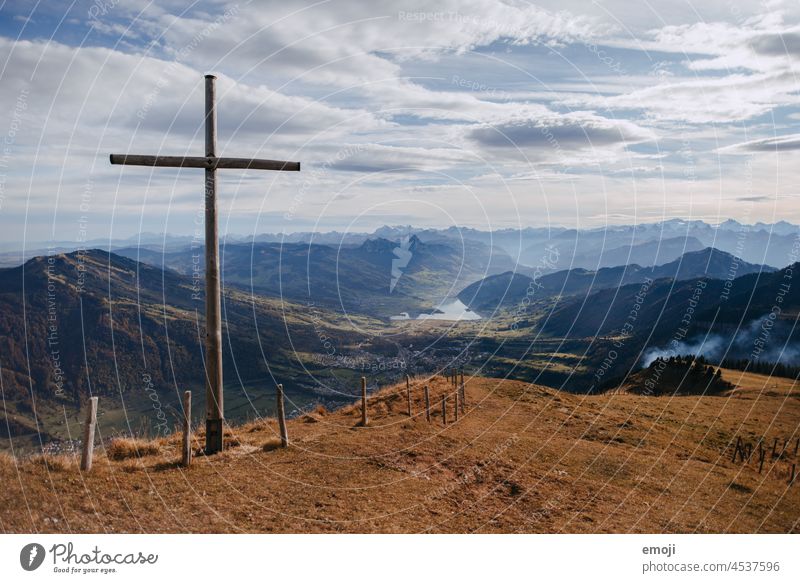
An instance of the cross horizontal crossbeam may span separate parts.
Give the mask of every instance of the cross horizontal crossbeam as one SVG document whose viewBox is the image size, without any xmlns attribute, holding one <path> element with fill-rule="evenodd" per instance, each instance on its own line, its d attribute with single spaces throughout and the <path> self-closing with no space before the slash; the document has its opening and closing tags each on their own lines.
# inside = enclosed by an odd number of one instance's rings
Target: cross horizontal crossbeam
<svg viewBox="0 0 800 583">
<path fill-rule="evenodd" d="M 204 187 L 205 264 L 206 290 L 205 298 L 206 308 L 205 354 L 206 390 L 206 453 L 211 454 L 224 450 L 224 401 L 222 361 L 221 280 L 220 275 L 219 242 L 217 218 L 216 169 L 226 169 L 300 171 L 300 163 L 249 158 L 233 158 L 217 157 L 216 142 L 216 102 L 215 75 L 205 75 L 205 156 L 171 156 L 124 154 L 110 154 L 110 164 L 158 167 L 179 167 L 203 169 L 205 174 Z"/>
<path fill-rule="evenodd" d="M 131 165 L 161 167 L 176 167 L 199 168 L 208 170 L 223 169 L 247 169 L 289 171 L 300 171 L 300 162 L 293 162 L 259 159 L 237 158 L 206 156 L 202 157 L 163 156 L 124 154 L 110 154 L 110 164 L 123 165 Z"/>
</svg>

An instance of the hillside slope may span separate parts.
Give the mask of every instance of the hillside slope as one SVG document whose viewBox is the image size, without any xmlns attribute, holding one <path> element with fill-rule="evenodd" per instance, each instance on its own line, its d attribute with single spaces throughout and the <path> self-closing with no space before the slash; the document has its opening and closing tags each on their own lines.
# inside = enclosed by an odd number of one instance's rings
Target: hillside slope
<svg viewBox="0 0 800 583">
<path fill-rule="evenodd" d="M 728 282 L 722 280 L 701 278 L 678 281 L 660 279 L 645 287 L 641 284 L 632 284 L 596 292 L 587 297 L 566 298 L 556 306 L 543 328 L 549 333 L 564 336 L 600 336 L 612 334 L 622 329 L 634 305 L 640 304 L 636 325 L 639 330 L 653 331 L 650 337 L 658 341 L 670 336 L 684 317 L 691 302 L 697 302 L 693 307 L 692 327 L 703 331 L 709 323 L 745 325 L 755 318 L 766 316 L 778 302 L 781 309 L 777 320 L 791 323 L 797 317 L 800 306 L 800 286 L 791 285 L 792 274 L 800 268 L 800 263 L 778 271 L 748 274 Z"/>
<path fill-rule="evenodd" d="M 276 449 L 274 419 L 229 428 L 227 452 L 210 458 L 198 457 L 188 471 L 177 466 L 179 439 L 163 438 L 141 459 L 108 461 L 101 446 L 93 471 L 85 476 L 61 458 L 36 458 L 16 463 L 7 456 L 0 461 L 0 524 L 5 532 L 692 532 L 797 532 L 800 518 L 800 488 L 786 486 L 792 455 L 768 463 L 761 475 L 753 464 L 732 463 L 731 456 L 737 438 L 794 439 L 800 408 L 798 385 L 791 381 L 724 371 L 724 377 L 739 387 L 726 397 L 646 397 L 628 394 L 581 397 L 519 382 L 477 378 L 467 379 L 467 414 L 444 428 L 438 404 L 449 383 L 438 377 L 431 381 L 434 410 L 432 424 L 424 421 L 420 381 L 414 384 L 413 418 L 407 417 L 404 387 L 389 387 L 369 399 L 370 427 L 357 427 L 360 411 L 354 406 L 331 413 L 321 411 L 289 422 L 290 448 Z"/>
<path fill-rule="evenodd" d="M 0 270 L 0 361 L 5 418 L 0 424 L 0 446 L 11 436 L 52 434 L 64 438 L 66 417 L 73 417 L 89 393 L 118 401 L 120 424 L 139 425 L 139 418 L 153 421 L 155 401 L 172 422 L 181 391 L 204 384 L 204 296 L 201 281 L 103 251 L 91 250 L 81 253 L 37 257 L 18 267 Z M 223 295 L 223 355 L 226 385 L 243 387 L 247 382 L 276 375 L 291 388 L 308 392 L 318 389 L 301 355 L 321 348 L 320 335 L 339 340 L 343 348 L 353 333 L 330 312 L 228 289 Z M 368 323 L 363 317 L 357 321 L 365 327 Z M 254 396 L 241 395 L 245 403 Z"/>
<path fill-rule="evenodd" d="M 277 243 L 227 244 L 221 247 L 221 266 L 223 279 L 226 285 L 272 297 L 279 297 L 289 301 L 321 304 L 340 312 L 368 314 L 386 319 L 401 312 L 419 313 L 428 309 L 446 297 L 453 296 L 466 285 L 491 274 L 513 269 L 515 264 L 507 255 L 479 242 L 469 241 L 455 242 L 442 239 L 424 242 L 412 235 L 398 242 L 380 238 L 368 239 L 357 245 L 330 245 L 314 243 Z M 165 253 L 134 247 L 116 250 L 121 255 L 159 267 L 167 267 L 184 275 L 203 275 L 203 264 L 197 260 L 203 252 L 202 246 Z"/>
<path fill-rule="evenodd" d="M 658 266 L 644 267 L 634 263 L 591 270 L 576 268 L 544 274 L 534 279 L 522 273 L 507 272 L 487 277 L 468 286 L 459 295 L 459 299 L 474 309 L 489 313 L 500 307 L 511 307 L 519 305 L 527 296 L 528 300 L 544 298 L 555 295 L 569 296 L 574 295 L 585 296 L 597 291 L 658 279 L 670 278 L 680 281 L 704 277 L 722 280 L 732 274 L 738 277 L 750 274 L 775 272 L 776 268 L 748 263 L 728 253 L 710 247 L 705 249 L 685 253 L 675 260 Z"/>
</svg>

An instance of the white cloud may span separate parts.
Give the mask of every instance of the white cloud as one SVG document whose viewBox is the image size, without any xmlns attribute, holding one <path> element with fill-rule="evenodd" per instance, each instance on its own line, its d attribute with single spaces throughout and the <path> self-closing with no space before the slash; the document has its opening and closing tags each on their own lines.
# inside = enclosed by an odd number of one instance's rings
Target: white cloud
<svg viewBox="0 0 800 583">
<path fill-rule="evenodd" d="M 728 123 L 750 119 L 770 112 L 778 106 L 800 105 L 799 85 L 793 74 L 787 71 L 750 75 L 733 74 L 718 78 L 701 78 L 686 80 L 657 82 L 655 78 L 653 86 L 614 96 L 594 95 L 583 95 L 564 100 L 565 105 L 576 107 L 582 105 L 616 111 L 621 115 L 624 110 L 643 110 L 647 116 L 660 121 L 683 121 L 696 124 L 717 123 Z"/>
<path fill-rule="evenodd" d="M 613 218 L 683 209 L 719 212 L 723 180 L 726 200 L 759 197 L 755 205 L 777 204 L 797 218 L 784 187 L 799 178 L 793 168 L 769 166 L 770 151 L 795 149 L 796 137 L 790 125 L 776 129 L 765 117 L 781 107 L 779 120 L 794 120 L 800 93 L 795 75 L 800 49 L 800 3 L 712 0 L 693 6 L 657 0 L 646 6 L 622 0 L 539 0 L 535 3 L 474 0 L 411 4 L 383 0 L 352 2 L 199 3 L 190 7 L 137 1 L 116 4 L 95 22 L 90 40 L 111 48 L 0 38 L 4 67 L 0 80 L 0 97 L 6 105 L 0 128 L 11 125 L 15 100 L 25 91 L 26 106 L 13 142 L 0 210 L 22 216 L 28 206 L 38 224 L 71 216 L 88 176 L 98 194 L 92 208 L 100 214 L 123 208 L 116 218 L 134 231 L 130 218 L 148 212 L 148 222 L 192 215 L 199 203 L 195 173 L 108 167 L 108 152 L 199 153 L 202 149 L 202 72 L 218 71 L 220 146 L 224 154 L 302 160 L 302 175 L 230 173 L 224 179 L 226 213 L 236 217 L 279 216 L 294 204 L 297 224 L 335 203 L 337 220 L 347 220 L 368 200 L 410 215 L 402 222 L 429 221 L 423 209 L 392 202 L 412 194 L 442 204 L 442 212 L 472 223 L 482 211 L 494 221 L 542 220 L 541 197 L 546 196 L 552 219 L 574 223 L 584 216 Z M 753 176 L 771 188 L 742 188 L 741 169 L 718 153 L 753 153 Z M 695 178 L 689 181 L 681 154 L 689 140 Z M 469 211 L 458 204 L 467 191 L 477 202 Z M 452 81 L 454 77 L 471 80 L 469 88 Z"/>
<path fill-rule="evenodd" d="M 717 151 L 723 153 L 771 152 L 793 151 L 800 150 L 800 134 L 787 135 L 756 139 L 721 148 Z"/>
<path fill-rule="evenodd" d="M 800 27 L 796 22 L 798 12 L 794 4 L 791 13 L 776 3 L 779 8 L 753 14 L 751 6 L 731 7 L 728 14 L 716 21 L 700 21 L 669 25 L 652 29 L 632 38 L 620 34 L 603 41 L 611 46 L 633 50 L 673 54 L 693 77 L 686 74 L 678 76 L 660 63 L 650 66 L 653 82 L 650 86 L 609 95 L 584 94 L 561 100 L 565 105 L 607 108 L 617 111 L 640 110 L 653 120 L 700 124 L 744 121 L 766 114 L 781 106 L 800 105 L 800 85 L 795 71 L 800 60 Z M 794 22 L 785 22 L 789 14 L 794 14 Z"/>
<path fill-rule="evenodd" d="M 466 51 L 504 38 L 517 43 L 537 41 L 562 43 L 593 36 L 601 26 L 595 21 L 561 10 L 547 11 L 528 3 L 508 3 L 497 0 L 444 0 L 432 5 L 428 3 L 400 3 L 389 0 L 374 0 L 370 2 L 323 2 L 314 4 L 290 1 L 272 3 L 267 10 L 262 3 L 241 6 L 234 16 L 220 26 L 219 34 L 205 36 L 186 58 L 198 66 L 219 63 L 232 72 L 250 75 L 268 71 L 291 78 L 299 77 L 306 83 L 349 87 L 371 81 L 398 77 L 399 66 L 393 59 L 431 58 L 448 51 Z M 161 13 L 152 20 L 152 30 L 162 32 L 169 51 L 189 45 L 210 23 L 204 19 L 179 18 Z"/>
<path fill-rule="evenodd" d="M 616 144 L 629 144 L 654 139 L 654 134 L 627 120 L 613 120 L 601 117 L 589 112 L 577 112 L 563 115 L 549 115 L 536 118 L 513 118 L 496 125 L 482 125 L 469 131 L 469 137 L 485 146 L 503 148 L 540 149 L 556 151 L 562 150 L 591 149 Z"/>
</svg>

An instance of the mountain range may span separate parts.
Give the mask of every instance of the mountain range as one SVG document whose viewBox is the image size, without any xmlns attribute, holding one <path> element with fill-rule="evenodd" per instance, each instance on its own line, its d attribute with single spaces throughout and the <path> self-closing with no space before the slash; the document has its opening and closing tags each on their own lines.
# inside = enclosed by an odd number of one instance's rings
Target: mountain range
<svg viewBox="0 0 800 583">
<path fill-rule="evenodd" d="M 790 284 L 800 265 L 777 270 L 711 247 L 682 253 L 679 258 L 654 265 L 631 263 L 593 269 L 572 265 L 559 270 L 557 260 L 540 267 L 520 268 L 505 248 L 472 231 L 457 239 L 454 231 L 396 232 L 386 228 L 381 237 L 330 244 L 302 242 L 226 242 L 222 247 L 225 396 L 232 416 L 271 408 L 273 384 L 283 382 L 296 410 L 324 398 L 349 400 L 365 370 L 378 382 L 399 379 L 407 370 L 423 373 L 465 362 L 496 374 L 535 379 L 575 391 L 585 390 L 590 373 L 608 354 L 610 343 L 620 343 L 615 367 L 631 367 L 651 356 L 677 349 L 670 343 L 690 306 L 692 316 L 680 340 L 689 353 L 698 349 L 687 345 L 698 336 L 728 347 L 719 357 L 737 358 L 752 348 L 764 322 L 769 320 L 770 347 L 763 358 L 786 359 L 795 349 L 800 286 Z M 106 413 L 123 425 L 154 418 L 154 405 L 171 415 L 183 389 L 202 390 L 204 337 L 203 248 L 172 240 L 167 250 L 138 244 L 110 251 L 97 249 L 39 256 L 14 267 L 0 269 L 0 370 L 6 417 L 0 436 L 57 434 L 60 423 L 77 412 L 88 394 L 102 396 Z M 413 314 L 432 311 L 442 300 L 457 298 L 490 319 L 474 324 L 415 322 Z M 536 305 L 511 329 L 515 308 L 528 299 Z M 658 246 L 644 242 L 639 257 L 661 256 Z M 389 317 L 404 312 L 412 313 L 412 322 L 393 322 Z M 544 248 L 550 259 L 557 257 L 552 235 Z M 689 243 L 677 236 L 669 254 Z M 518 232 L 495 233 L 500 240 L 520 236 Z"/>
<path fill-rule="evenodd" d="M 471 243 L 479 243 L 488 247 L 491 253 L 508 255 L 519 272 L 526 267 L 538 268 L 547 249 L 558 249 L 559 261 L 556 269 L 583 268 L 592 270 L 631 263 L 647 266 L 670 262 L 686 252 L 712 247 L 740 257 L 747 262 L 782 267 L 789 265 L 800 234 L 800 227 L 787 222 L 745 224 L 732 220 L 713 225 L 700 220 L 669 219 L 660 222 L 631 225 L 611 225 L 593 228 L 537 227 L 484 230 L 462 227 L 440 229 L 405 226 L 383 226 L 371 233 L 331 232 L 264 233 L 251 236 L 227 235 L 222 244 L 247 245 L 258 243 L 300 243 L 331 246 L 335 248 L 359 246 L 369 239 L 385 239 L 399 244 L 403 238 L 414 235 L 424 243 L 448 243 L 460 248 Z M 81 248 L 116 250 L 125 248 L 144 249 L 166 253 L 191 248 L 196 241 L 190 236 L 149 233 L 143 233 L 126 239 L 110 240 L 97 239 L 80 244 L 73 241 L 52 241 L 29 245 L 23 253 L 15 244 L 4 244 L 0 250 L 0 265 L 15 266 L 34 256 L 67 252 Z"/>
<path fill-rule="evenodd" d="M 664 278 L 683 280 L 701 277 L 716 279 L 734 278 L 752 273 L 777 271 L 772 267 L 748 263 L 728 253 L 712 248 L 685 253 L 677 259 L 661 265 L 646 267 L 634 263 L 591 270 L 576 268 L 564 270 L 532 277 L 521 273 L 511 271 L 485 278 L 468 286 L 458 294 L 459 299 L 476 311 L 490 313 L 500 308 L 517 305 L 526 297 L 528 301 L 556 295 L 578 295 L 585 296 L 600 290 Z"/>
<path fill-rule="evenodd" d="M 598 291 L 588 296 L 560 298 L 536 324 L 537 331 L 546 337 L 584 339 L 586 343 L 585 360 L 593 363 L 595 375 L 607 365 L 608 372 L 597 386 L 609 388 L 615 386 L 619 377 L 651 363 L 655 358 L 685 355 L 701 355 L 716 363 L 724 359 L 740 359 L 794 365 L 800 358 L 800 286 L 792 285 L 792 279 L 800 268 L 800 262 L 781 270 L 744 275 L 731 281 L 703 277 L 685 280 L 659 279 L 650 284 L 630 284 Z"/>
<path fill-rule="evenodd" d="M 196 279 L 103 251 L 93 251 L 35 258 L 16 268 L 0 269 L 0 343 L 2 386 L 7 424 L 0 425 L 0 438 L 9 432 L 33 433 L 38 419 L 63 419 L 62 406 L 73 412 L 89 394 L 103 397 L 107 411 L 123 398 L 127 411 L 122 421 L 141 413 L 155 422 L 156 408 L 167 410 L 186 388 L 202 389 L 204 381 L 204 294 Z M 244 293 L 233 288 L 224 292 L 223 358 L 226 384 L 241 387 L 258 378 L 270 395 L 277 377 L 291 390 L 315 390 L 315 381 L 297 354 L 318 349 L 321 336 L 342 339 L 343 347 L 349 331 L 337 322 L 336 316 L 321 309 Z"/>
<path fill-rule="evenodd" d="M 412 234 L 396 242 L 381 238 L 367 239 L 360 244 L 335 246 L 313 243 L 275 243 L 227 244 L 221 247 L 221 267 L 224 284 L 264 296 L 284 298 L 289 301 L 317 303 L 345 313 L 357 312 L 385 318 L 402 312 L 417 313 L 433 308 L 441 299 L 454 295 L 468 284 L 487 275 L 513 269 L 514 263 L 508 255 L 479 242 L 465 241 L 459 244 L 446 240 L 424 242 Z M 183 275 L 203 277 L 202 247 L 163 252 L 135 247 L 116 249 L 117 254 L 155 266 L 167 268 Z"/>
<path fill-rule="evenodd" d="M 800 266 L 796 264 L 780 270 L 769 272 L 754 272 L 729 281 L 704 277 L 683 280 L 659 279 L 650 284 L 636 283 L 600 290 L 586 297 L 580 296 L 568 297 L 558 300 L 542 324 L 543 330 L 556 336 L 599 337 L 620 334 L 635 305 L 636 309 L 635 329 L 656 341 L 664 341 L 685 321 L 686 336 L 720 330 L 726 327 L 740 327 L 755 319 L 766 317 L 772 312 L 779 314 L 771 320 L 791 323 L 797 318 L 800 307 L 800 286 L 789 284 Z"/>
</svg>

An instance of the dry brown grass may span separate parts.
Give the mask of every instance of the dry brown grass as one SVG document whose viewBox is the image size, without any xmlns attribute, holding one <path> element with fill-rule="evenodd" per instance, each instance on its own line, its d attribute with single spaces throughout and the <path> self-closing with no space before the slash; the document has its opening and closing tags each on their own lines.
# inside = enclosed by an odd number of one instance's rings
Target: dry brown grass
<svg viewBox="0 0 800 583">
<path fill-rule="evenodd" d="M 233 448 L 241 446 L 243 442 L 239 437 L 235 436 L 228 437 L 223 437 L 223 448 L 227 449 L 228 448 Z"/>
<path fill-rule="evenodd" d="M 413 417 L 405 413 L 404 383 L 369 397 L 370 427 L 354 427 L 360 405 L 313 416 L 320 422 L 288 421 L 291 448 L 280 448 L 275 420 L 261 420 L 226 432 L 226 443 L 239 442 L 220 455 L 196 457 L 190 469 L 180 467 L 176 436 L 156 443 L 152 455 L 118 461 L 99 458 L 91 472 L 78 476 L 77 469 L 62 471 L 58 480 L 50 480 L 43 463 L 0 463 L 0 517 L 6 532 L 673 532 L 797 532 L 800 524 L 800 481 L 790 488 L 786 477 L 795 455 L 770 461 L 759 475 L 757 464 L 731 463 L 731 453 L 737 437 L 795 438 L 800 417 L 800 391 L 793 381 L 722 371 L 738 387 L 727 396 L 647 397 L 629 394 L 580 396 L 515 381 L 472 379 L 467 382 L 468 409 L 457 423 L 424 422 L 421 383 L 413 389 Z M 444 379 L 430 379 L 432 409 L 451 389 Z M 17 501 L 25 498 L 31 507 L 23 511 Z M 95 501 L 91 513 L 85 509 L 87 497 Z M 57 515 L 58 524 L 43 519 Z"/>
<path fill-rule="evenodd" d="M 0 454 L 0 466 L 14 466 L 16 462 L 15 458 L 8 452 L 2 451 Z"/>
<path fill-rule="evenodd" d="M 145 456 L 153 456 L 157 455 L 162 451 L 158 441 L 129 438 L 114 438 L 105 448 L 107 457 L 111 460 L 116 461 L 121 461 L 133 458 L 139 458 Z"/>
<path fill-rule="evenodd" d="M 44 467 L 51 472 L 63 472 L 77 468 L 77 464 L 74 456 L 43 454 L 37 454 L 26 459 L 27 464 Z"/>
<path fill-rule="evenodd" d="M 250 432 L 250 433 L 263 431 L 267 429 L 272 426 L 278 427 L 276 420 L 272 419 L 263 418 L 255 421 L 252 421 L 242 426 L 242 432 Z"/>
<path fill-rule="evenodd" d="M 120 468 L 123 472 L 130 473 L 136 472 L 145 469 L 141 462 L 137 459 L 130 459 L 132 460 L 127 460 L 120 464 Z"/>
<path fill-rule="evenodd" d="M 273 438 L 266 441 L 262 446 L 262 450 L 266 452 L 272 451 L 281 447 L 282 441 L 278 438 Z"/>
</svg>

